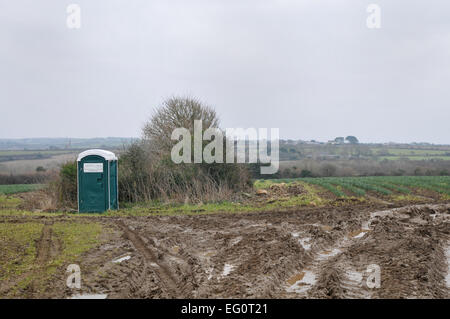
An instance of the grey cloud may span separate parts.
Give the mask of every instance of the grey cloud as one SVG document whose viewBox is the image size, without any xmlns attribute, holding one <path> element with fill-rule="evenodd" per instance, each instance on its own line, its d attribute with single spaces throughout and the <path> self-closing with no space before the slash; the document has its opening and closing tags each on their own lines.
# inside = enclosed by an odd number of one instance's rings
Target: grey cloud
<svg viewBox="0 0 450 319">
<path fill-rule="evenodd" d="M 223 127 L 279 127 L 281 137 L 325 140 L 343 135 L 355 135 L 365 142 L 385 141 L 450 143 L 448 125 L 450 114 L 448 85 L 450 78 L 450 21 L 448 15 L 450 4 L 446 1 L 417 1 L 287 0 L 259 1 L 190 0 L 76 1 L 82 8 L 82 29 L 69 31 L 65 25 L 67 1 L 2 1 L 0 5 L 0 137 L 70 136 L 75 137 L 110 136 L 139 136 L 142 125 L 154 109 L 165 97 L 178 94 L 195 96 L 215 107 L 220 115 Z M 377 2 L 382 8 L 382 29 L 369 31 L 365 25 L 367 4 Z"/>
</svg>

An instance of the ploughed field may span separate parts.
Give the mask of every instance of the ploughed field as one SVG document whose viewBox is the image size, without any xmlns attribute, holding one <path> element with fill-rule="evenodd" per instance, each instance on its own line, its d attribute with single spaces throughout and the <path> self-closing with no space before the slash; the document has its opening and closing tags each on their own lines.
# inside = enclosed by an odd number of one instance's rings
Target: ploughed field
<svg viewBox="0 0 450 319">
<path fill-rule="evenodd" d="M 391 190 L 391 194 L 379 194 L 377 190 L 346 180 L 347 183 L 364 190 L 366 194 L 357 196 L 338 180 L 327 180 L 328 184 L 345 193 L 341 197 L 314 181 L 259 181 L 255 192 L 242 207 L 255 207 L 254 211 L 244 211 L 210 213 L 203 211 L 170 211 L 157 214 L 150 210 L 145 214 L 136 214 L 136 208 L 102 215 L 84 215 L 38 212 L 33 213 L 9 209 L 0 211 L 0 297 L 39 298 L 103 297 L 110 298 L 398 298 L 450 298 L 450 202 L 444 192 L 448 184 L 442 179 L 429 182 L 422 180 L 423 186 L 402 184 L 386 181 L 378 187 Z M 66 282 L 69 275 L 66 270 L 70 263 L 79 265 L 81 272 L 81 288 L 68 288 Z M 392 184 L 410 190 L 406 194 L 392 188 Z M 278 205 L 267 212 L 259 208 L 274 204 Z M 315 196 L 325 199 L 319 202 Z"/>
</svg>

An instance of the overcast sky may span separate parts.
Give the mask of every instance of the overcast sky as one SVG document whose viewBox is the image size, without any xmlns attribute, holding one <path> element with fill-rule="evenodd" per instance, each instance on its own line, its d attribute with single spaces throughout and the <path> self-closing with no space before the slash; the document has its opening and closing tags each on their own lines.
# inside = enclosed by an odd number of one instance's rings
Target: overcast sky
<svg viewBox="0 0 450 319">
<path fill-rule="evenodd" d="M 196 97 L 215 108 L 220 115 L 222 127 L 279 128 L 281 138 L 329 140 L 337 136 L 355 135 L 363 142 L 401 142 L 424 141 L 450 144 L 450 2 L 446 0 L 379 0 L 365 1 L 343 0 L 126 0 L 122 1 L 104 0 L 39 0 L 0 0 L 0 138 L 39 137 L 73 137 L 140 136 L 143 123 L 166 97 L 174 95 L 188 95 Z M 366 27 L 367 5 L 376 2 L 381 8 L 381 29 L 370 29 Z M 66 8 L 72 2 L 81 6 L 81 29 L 68 29 Z"/>
</svg>

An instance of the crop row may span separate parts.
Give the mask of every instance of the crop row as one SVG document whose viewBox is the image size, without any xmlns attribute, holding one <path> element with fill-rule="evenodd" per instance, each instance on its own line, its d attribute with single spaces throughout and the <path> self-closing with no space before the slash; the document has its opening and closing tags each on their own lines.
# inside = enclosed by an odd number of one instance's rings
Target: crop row
<svg viewBox="0 0 450 319">
<path fill-rule="evenodd" d="M 394 177 L 388 176 L 390 177 L 348 177 L 338 178 L 334 177 L 322 178 L 315 178 L 299 179 L 306 182 L 320 186 L 328 190 L 339 197 L 345 196 L 343 190 L 347 190 L 357 196 L 365 196 L 367 192 L 371 192 L 386 195 L 390 195 L 394 192 L 402 193 L 406 194 L 411 193 L 411 189 L 425 189 L 444 194 L 450 195 L 450 177 L 446 176 L 428 177 L 404 176 Z"/>
<path fill-rule="evenodd" d="M 37 190 L 42 188 L 44 186 L 41 184 L 14 184 L 12 185 L 0 185 L 0 194 L 6 194 L 4 195 L 19 193 L 32 191 Z"/>
</svg>

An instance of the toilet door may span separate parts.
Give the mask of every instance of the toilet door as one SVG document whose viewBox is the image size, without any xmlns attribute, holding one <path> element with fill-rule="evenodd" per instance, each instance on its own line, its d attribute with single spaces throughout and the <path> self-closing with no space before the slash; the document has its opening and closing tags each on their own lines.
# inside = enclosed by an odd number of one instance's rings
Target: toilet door
<svg viewBox="0 0 450 319">
<path fill-rule="evenodd" d="M 80 212 L 102 212 L 106 210 L 106 183 L 105 166 L 103 162 L 98 162 L 94 163 L 90 162 L 86 162 L 79 168 L 83 171 L 80 172 L 81 179 L 80 188 L 81 189 L 80 196 Z"/>
</svg>

